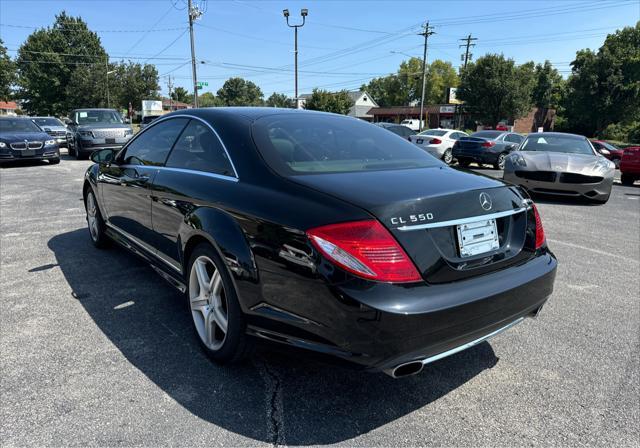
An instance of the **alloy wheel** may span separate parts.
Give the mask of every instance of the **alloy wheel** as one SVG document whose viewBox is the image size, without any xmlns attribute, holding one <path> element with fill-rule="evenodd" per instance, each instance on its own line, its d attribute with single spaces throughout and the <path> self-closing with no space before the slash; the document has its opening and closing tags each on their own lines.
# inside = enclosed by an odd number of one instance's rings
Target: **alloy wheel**
<svg viewBox="0 0 640 448">
<path fill-rule="evenodd" d="M 506 157 L 504 154 L 500 154 L 498 157 L 498 166 L 500 169 L 504 169 Z"/>
<path fill-rule="evenodd" d="M 448 150 L 445 150 L 443 157 L 444 162 L 449 165 L 452 163 L 453 158 L 451 149 L 446 149 Z"/>
<path fill-rule="evenodd" d="M 213 351 L 219 350 L 225 342 L 228 330 L 228 305 L 222 278 L 219 271 L 211 259 L 205 255 L 201 255 L 192 264 L 189 281 L 189 297 L 193 320 L 198 334 L 205 346 Z"/>
<path fill-rule="evenodd" d="M 97 208 L 93 192 L 89 192 L 87 196 L 87 202 L 86 206 L 87 214 L 87 220 L 90 233 L 91 237 L 94 242 L 98 242 L 99 233 L 97 213 Z"/>
</svg>

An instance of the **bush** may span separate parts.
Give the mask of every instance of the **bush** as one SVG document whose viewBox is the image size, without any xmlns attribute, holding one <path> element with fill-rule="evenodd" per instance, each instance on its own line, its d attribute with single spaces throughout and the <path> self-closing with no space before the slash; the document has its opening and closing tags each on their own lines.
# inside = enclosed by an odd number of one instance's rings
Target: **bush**
<svg viewBox="0 0 640 448">
<path fill-rule="evenodd" d="M 636 121 L 628 124 L 620 124 L 622 123 L 611 124 L 605 128 L 602 134 L 602 138 L 610 140 L 614 140 L 624 142 L 636 143 L 640 142 L 640 122 Z"/>
</svg>

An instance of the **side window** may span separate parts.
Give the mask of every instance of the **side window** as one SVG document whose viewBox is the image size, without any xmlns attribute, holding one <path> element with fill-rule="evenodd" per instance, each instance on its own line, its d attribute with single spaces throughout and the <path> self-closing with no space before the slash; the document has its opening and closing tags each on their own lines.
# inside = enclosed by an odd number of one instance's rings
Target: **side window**
<svg viewBox="0 0 640 448">
<path fill-rule="evenodd" d="M 208 126 L 197 120 L 191 120 L 180 136 L 166 163 L 167 167 L 181 168 L 202 171 L 229 176 L 235 176 L 234 171 L 220 140 L 211 130 Z"/>
<path fill-rule="evenodd" d="M 604 147 L 603 145 L 598 142 L 592 141 L 591 142 L 591 143 L 595 148 L 597 150 L 603 149 Z"/>
<path fill-rule="evenodd" d="M 164 121 L 146 129 L 126 148 L 125 152 L 121 157 L 124 164 L 139 165 L 149 165 L 160 166 L 164 164 L 167 157 L 178 136 L 188 122 L 187 118 L 175 118 Z"/>
<path fill-rule="evenodd" d="M 510 142 L 518 144 L 522 142 L 523 138 L 520 136 L 516 134 L 508 134 L 505 138 L 504 140 L 508 142 Z"/>
<path fill-rule="evenodd" d="M 453 140 L 457 140 L 466 135 L 459 132 L 453 132 L 451 135 L 451 139 Z"/>
</svg>

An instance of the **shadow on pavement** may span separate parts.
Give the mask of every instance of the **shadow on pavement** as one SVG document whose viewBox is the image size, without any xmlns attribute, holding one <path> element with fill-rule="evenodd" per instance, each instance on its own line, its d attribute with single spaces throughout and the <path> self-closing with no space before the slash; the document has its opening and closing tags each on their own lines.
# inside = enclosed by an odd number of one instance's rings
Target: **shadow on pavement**
<svg viewBox="0 0 640 448">
<path fill-rule="evenodd" d="M 323 363 L 311 356 L 300 357 L 297 352 L 260 345 L 253 360 L 236 366 L 222 367 L 213 364 L 202 354 L 191 328 L 190 318 L 183 297 L 142 261 L 119 248 L 100 251 L 91 246 L 87 230 L 80 229 L 55 236 L 47 242 L 73 292 L 68 300 L 78 300 L 101 330 L 129 361 L 167 394 L 196 416 L 225 429 L 259 441 L 300 445 L 333 443 L 348 440 L 400 418 L 436 400 L 498 362 L 488 342 L 426 367 L 420 375 L 396 380 L 381 374 L 373 374 Z"/>
</svg>

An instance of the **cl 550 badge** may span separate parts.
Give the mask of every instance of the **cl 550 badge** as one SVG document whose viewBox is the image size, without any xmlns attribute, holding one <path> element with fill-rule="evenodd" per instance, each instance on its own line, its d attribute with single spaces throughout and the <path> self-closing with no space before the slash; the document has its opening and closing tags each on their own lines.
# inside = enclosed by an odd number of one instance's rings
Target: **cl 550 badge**
<svg viewBox="0 0 640 448">
<path fill-rule="evenodd" d="M 390 218 L 391 225 L 395 225 L 411 223 L 425 222 L 426 221 L 433 220 L 434 218 L 432 213 L 425 213 L 421 214 L 409 215 L 405 217 L 394 217 Z"/>
</svg>

